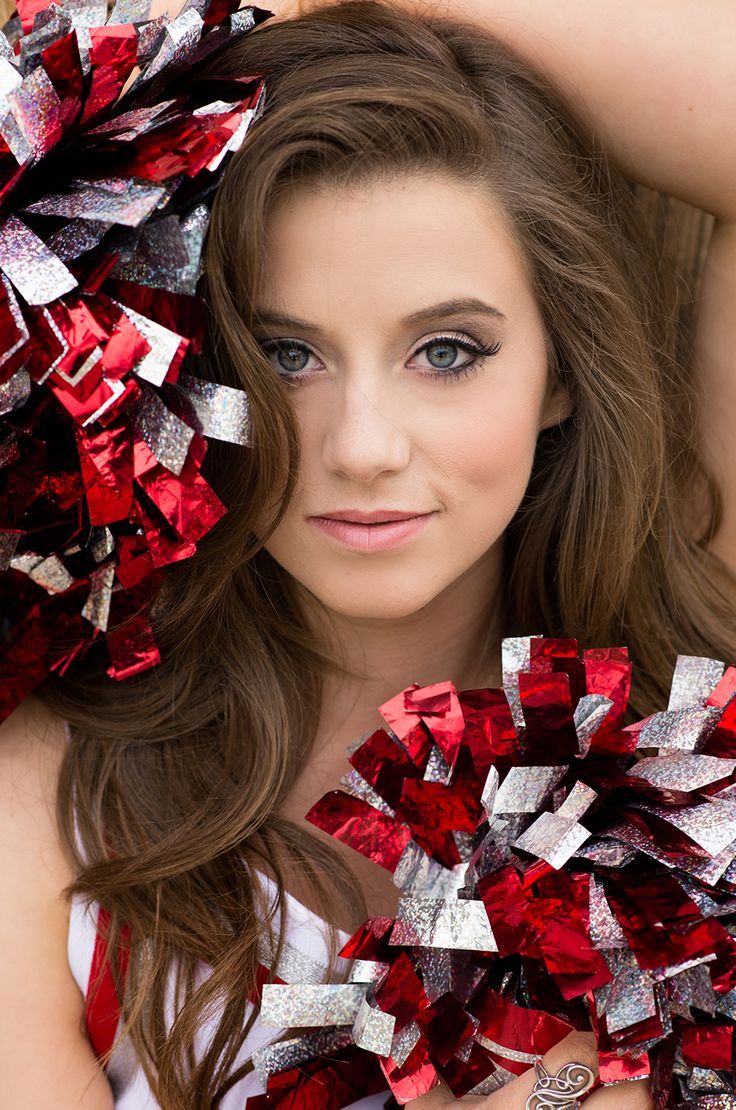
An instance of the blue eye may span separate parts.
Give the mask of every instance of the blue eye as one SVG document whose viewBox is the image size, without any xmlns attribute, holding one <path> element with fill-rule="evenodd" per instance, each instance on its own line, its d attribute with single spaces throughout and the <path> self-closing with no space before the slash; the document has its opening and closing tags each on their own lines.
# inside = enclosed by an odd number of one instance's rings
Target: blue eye
<svg viewBox="0 0 736 1110">
<path fill-rule="evenodd" d="M 309 366 L 309 358 L 316 357 L 310 348 L 302 343 L 285 339 L 263 344 L 263 350 L 276 370 L 282 377 L 298 379 L 301 375 L 314 368 Z"/>
<path fill-rule="evenodd" d="M 439 340 L 431 343 L 424 349 L 430 364 L 435 368 L 441 370 L 451 369 L 459 355 L 461 348 L 455 343 L 451 343 L 443 340 Z"/>
<path fill-rule="evenodd" d="M 427 358 L 428 367 L 420 365 L 419 370 L 428 371 L 425 376 L 442 378 L 448 380 L 465 376 L 477 370 L 483 359 L 495 355 L 500 350 L 501 342 L 485 345 L 468 337 L 459 335 L 447 335 L 433 338 L 416 350 L 415 357 L 422 354 Z M 458 361 L 462 355 L 471 356 Z"/>
<path fill-rule="evenodd" d="M 433 337 L 415 350 L 413 358 L 424 356 L 426 363 L 408 362 L 408 367 L 419 370 L 423 377 L 452 381 L 477 372 L 484 358 L 495 355 L 502 347 L 500 341 L 488 346 L 465 334 L 452 334 Z M 280 377 L 286 381 L 296 383 L 308 379 L 314 370 L 325 369 L 322 363 L 310 347 L 301 341 L 283 338 L 262 342 L 262 349 Z M 312 358 L 317 363 L 309 365 Z"/>
</svg>

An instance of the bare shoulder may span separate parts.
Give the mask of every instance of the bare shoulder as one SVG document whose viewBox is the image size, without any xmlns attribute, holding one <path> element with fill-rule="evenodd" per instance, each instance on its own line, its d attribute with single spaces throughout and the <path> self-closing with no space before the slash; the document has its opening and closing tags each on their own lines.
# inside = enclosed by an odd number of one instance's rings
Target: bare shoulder
<svg viewBox="0 0 736 1110">
<path fill-rule="evenodd" d="M 61 1110 L 71 1106 L 97 1110 L 112 1110 L 112 1092 L 85 1036 L 83 1021 L 84 1000 L 68 966 L 67 949 L 69 909 L 62 892 L 74 876 L 57 834 L 55 811 L 58 776 L 66 741 L 63 723 L 34 699 L 28 699 L 0 727 L 0 872 L 3 876 L 3 898 L 0 904 L 0 951 L 4 968 L 0 983 L 0 1069 L 6 1106 L 53 1105 Z"/>
<path fill-rule="evenodd" d="M 717 481 L 721 491 L 723 512 L 721 525 L 712 546 L 715 553 L 736 573 L 736 447 L 733 434 L 733 415 L 736 404 L 736 377 L 734 373 L 733 356 L 736 333 L 736 214 L 731 222 L 717 222 L 714 228 L 704 268 L 699 298 L 695 359 L 696 378 L 700 397 L 700 430 L 702 451 L 706 462 Z"/>
</svg>

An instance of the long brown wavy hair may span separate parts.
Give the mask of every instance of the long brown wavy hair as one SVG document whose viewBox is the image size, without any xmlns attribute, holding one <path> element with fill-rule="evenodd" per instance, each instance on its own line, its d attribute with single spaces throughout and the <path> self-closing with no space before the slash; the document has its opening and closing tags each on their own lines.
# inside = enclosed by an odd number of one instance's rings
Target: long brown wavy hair
<svg viewBox="0 0 736 1110">
<path fill-rule="evenodd" d="M 48 680 L 40 695 L 72 728 L 58 789 L 58 822 L 77 877 L 66 892 L 97 900 L 111 912 L 110 940 L 117 945 L 123 925 L 130 929 L 131 957 L 124 1003 L 125 1025 L 156 1096 L 165 1110 L 206 1110 L 245 1072 L 233 1065 L 255 1016 L 247 1004 L 261 940 L 274 914 L 260 891 L 256 871 L 270 862 L 283 889 L 279 859 L 293 860 L 321 891 L 327 917 L 340 900 L 362 914 L 361 892 L 329 847 L 283 820 L 277 812 L 313 744 L 325 667 L 338 666 L 310 636 L 287 575 L 268 557 L 254 533 L 265 508 L 278 521 L 298 470 L 298 447 L 288 397 L 251 333 L 252 313 L 264 252 L 266 218 L 276 198 L 304 184 L 347 185 L 420 170 L 483 184 L 505 212 L 522 248 L 548 331 L 552 370 L 569 388 L 575 412 L 558 427 L 541 432 L 530 487 L 505 539 L 506 631 L 574 635 L 586 646 L 627 643 L 636 666 L 632 703 L 640 715 L 663 707 L 677 652 L 736 658 L 736 626 L 730 580 L 706 548 L 719 519 L 717 497 L 693 445 L 697 414 L 689 369 L 677 351 L 676 304 L 661 250 L 637 206 L 635 193 L 585 136 L 552 90 L 525 64 L 476 28 L 357 0 L 281 23 L 267 23 L 207 64 L 212 75 L 265 74 L 268 106 L 223 174 L 208 233 L 203 291 L 208 311 L 205 353 L 193 372 L 248 390 L 256 445 L 252 450 L 211 443 L 205 473 L 230 510 L 191 559 L 171 569 L 152 613 L 164 662 L 119 685 L 106 678 L 104 660 L 90 652 L 79 671 Z M 201 1058 L 194 1058 L 193 1041 L 205 1014 L 218 1013 L 217 1031 Z M 171 968 L 176 972 L 179 1007 L 169 1029 L 164 1006 Z M 193 972 L 201 960 L 213 971 L 198 987 Z"/>
</svg>

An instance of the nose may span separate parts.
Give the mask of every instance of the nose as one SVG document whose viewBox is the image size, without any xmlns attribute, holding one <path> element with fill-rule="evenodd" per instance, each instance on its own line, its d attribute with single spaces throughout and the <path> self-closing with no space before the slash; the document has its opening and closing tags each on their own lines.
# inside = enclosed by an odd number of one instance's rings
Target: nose
<svg viewBox="0 0 736 1110">
<path fill-rule="evenodd" d="M 333 407 L 328 415 L 323 444 L 323 462 L 334 474 L 357 483 L 368 484 L 381 475 L 399 472 L 408 465 L 411 455 L 411 440 L 404 427 L 407 414 L 402 413 L 398 398 L 392 399 L 391 386 L 369 381 L 362 374 L 359 380 L 345 381 L 335 395 Z"/>
</svg>

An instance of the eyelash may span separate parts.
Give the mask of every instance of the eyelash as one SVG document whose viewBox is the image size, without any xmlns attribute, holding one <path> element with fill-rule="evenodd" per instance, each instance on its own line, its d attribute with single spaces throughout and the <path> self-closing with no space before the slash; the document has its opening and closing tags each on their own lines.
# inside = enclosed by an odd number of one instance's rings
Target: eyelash
<svg viewBox="0 0 736 1110">
<path fill-rule="evenodd" d="M 454 381 L 467 377 L 477 372 L 485 358 L 492 357 L 498 353 L 502 345 L 500 341 L 487 345 L 458 333 L 436 335 L 414 351 L 413 357 L 434 346 L 446 343 L 456 347 L 474 356 L 456 367 L 445 370 L 420 370 L 421 376 L 445 382 Z M 285 338 L 262 343 L 262 349 L 267 355 L 285 348 L 295 349 L 311 355 L 315 352 L 304 342 Z M 291 373 L 277 371 L 281 378 L 290 384 L 298 384 L 310 375 L 310 371 Z"/>
</svg>

